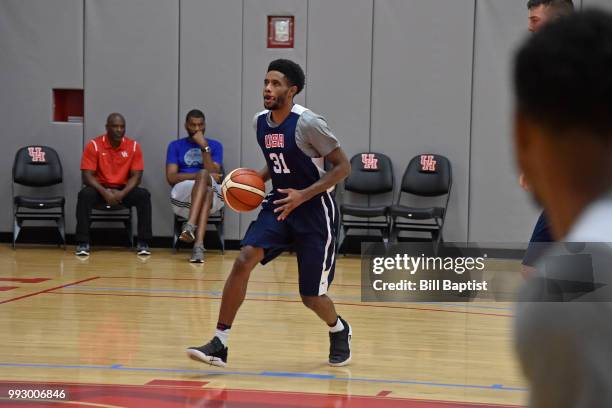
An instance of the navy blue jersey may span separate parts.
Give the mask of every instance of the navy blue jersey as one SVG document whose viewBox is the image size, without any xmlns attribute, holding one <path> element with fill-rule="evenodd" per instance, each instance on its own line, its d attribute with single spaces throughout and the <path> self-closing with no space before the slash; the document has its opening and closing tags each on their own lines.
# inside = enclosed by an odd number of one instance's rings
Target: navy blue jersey
<svg viewBox="0 0 612 408">
<path fill-rule="evenodd" d="M 323 157 L 314 158 L 307 155 L 298 144 L 296 129 L 301 115 L 309 110 L 295 104 L 289 115 L 280 125 L 270 126 L 267 110 L 263 112 L 256 118 L 256 128 L 257 140 L 263 152 L 271 178 L 273 189 L 261 205 L 265 208 L 273 207 L 272 201 L 285 197 L 285 195 L 278 193 L 277 189 L 291 188 L 300 190 L 308 187 L 320 179 L 324 172 L 322 168 Z M 312 199 L 319 199 L 318 195 Z M 333 142 L 337 143 L 334 137 Z"/>
<path fill-rule="evenodd" d="M 306 296 L 319 296 L 326 293 L 334 277 L 338 212 L 333 198 L 328 191 L 317 195 L 294 209 L 284 221 L 278 221 L 278 214 L 273 213 L 274 201 L 287 196 L 276 190 L 289 188 L 301 190 L 307 188 L 320 179 L 324 173 L 323 164 L 324 157 L 340 146 L 338 141 L 328 127 L 324 118 L 298 105 L 294 105 L 288 117 L 280 125 L 272 122 L 270 111 L 264 111 L 254 116 L 254 124 L 258 142 L 263 152 L 272 182 L 273 188 L 263 203 L 257 218 L 249 227 L 242 242 L 242 246 L 251 246 L 264 249 L 264 257 L 261 262 L 265 264 L 287 249 L 292 248 L 297 255 L 300 293 Z"/>
</svg>

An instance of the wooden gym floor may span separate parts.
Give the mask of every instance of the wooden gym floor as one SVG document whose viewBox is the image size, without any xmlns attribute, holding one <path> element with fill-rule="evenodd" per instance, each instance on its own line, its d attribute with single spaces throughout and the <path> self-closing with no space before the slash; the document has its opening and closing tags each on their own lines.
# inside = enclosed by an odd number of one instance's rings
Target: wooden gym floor
<svg viewBox="0 0 612 408">
<path fill-rule="evenodd" d="M 299 302 L 295 257 L 284 255 L 265 267 L 258 266 L 252 275 L 246 300 L 238 315 L 230 337 L 228 366 L 225 370 L 188 360 L 184 348 L 205 343 L 213 335 L 223 285 L 237 252 L 208 252 L 205 265 L 189 264 L 187 249 L 175 254 L 165 249 L 155 249 L 147 261 L 122 248 L 94 248 L 90 257 L 83 261 L 73 255 L 73 246 L 64 251 L 53 247 L 18 246 L 17 251 L 2 243 L 0 257 L 0 404 L 12 405 L 8 390 L 65 390 L 64 402 L 21 401 L 20 406 L 47 406 L 146 407 L 208 406 L 221 407 L 400 407 L 423 408 L 502 406 L 521 406 L 526 400 L 526 388 L 514 358 L 511 339 L 512 304 L 392 303 L 361 303 L 360 298 L 360 265 L 358 257 L 339 257 L 330 296 L 336 301 L 338 312 L 353 325 L 353 362 L 349 367 L 333 368 L 327 365 L 328 342 L 327 328 Z M 518 270 L 518 262 L 502 261 L 504 267 Z"/>
</svg>

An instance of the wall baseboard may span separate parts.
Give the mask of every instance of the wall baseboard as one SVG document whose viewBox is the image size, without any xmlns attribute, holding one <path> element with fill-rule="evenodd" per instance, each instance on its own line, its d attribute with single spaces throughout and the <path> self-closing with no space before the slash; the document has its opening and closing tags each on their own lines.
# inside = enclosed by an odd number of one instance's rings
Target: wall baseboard
<svg viewBox="0 0 612 408">
<path fill-rule="evenodd" d="M 58 243 L 60 238 L 57 229 L 53 227 L 28 227 L 21 230 L 17 244 L 45 244 L 52 245 Z M 480 256 L 485 252 L 489 258 L 510 259 L 522 259 L 525 251 L 520 249 L 492 248 L 476 248 L 450 244 L 450 249 L 460 251 L 461 256 Z M 113 228 L 91 229 L 91 244 L 97 246 L 128 246 L 127 237 L 122 230 Z M 372 237 L 350 236 L 344 242 L 339 254 L 344 254 L 346 249 L 346 254 L 357 255 L 361 254 L 361 241 L 365 239 L 370 241 Z M 172 236 L 155 236 L 149 246 L 156 248 L 172 248 Z M 212 250 L 220 249 L 219 243 L 216 236 L 216 232 L 210 230 L 205 239 L 205 247 Z M 225 250 L 240 250 L 240 240 L 225 240 Z M 12 243 L 12 232 L 0 232 L 0 242 L 7 243 Z M 67 245 L 76 245 L 74 234 L 66 234 Z M 189 245 L 180 243 L 178 247 L 188 249 Z M 457 253 L 448 254 L 452 256 Z"/>
</svg>

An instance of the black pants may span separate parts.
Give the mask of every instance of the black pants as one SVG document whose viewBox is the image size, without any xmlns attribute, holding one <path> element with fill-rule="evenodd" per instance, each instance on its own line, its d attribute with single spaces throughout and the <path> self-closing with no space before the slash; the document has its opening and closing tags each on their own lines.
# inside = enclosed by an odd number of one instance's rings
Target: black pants
<svg viewBox="0 0 612 408">
<path fill-rule="evenodd" d="M 152 211 L 151 206 L 150 193 L 145 188 L 136 187 L 126 195 L 121 204 L 126 207 L 136 207 L 137 212 L 138 236 L 139 241 L 149 242 L 152 237 Z M 89 243 L 90 219 L 91 211 L 94 206 L 98 204 L 107 204 L 102 196 L 91 186 L 86 186 L 78 193 L 77 211 L 76 241 L 79 243 Z"/>
</svg>

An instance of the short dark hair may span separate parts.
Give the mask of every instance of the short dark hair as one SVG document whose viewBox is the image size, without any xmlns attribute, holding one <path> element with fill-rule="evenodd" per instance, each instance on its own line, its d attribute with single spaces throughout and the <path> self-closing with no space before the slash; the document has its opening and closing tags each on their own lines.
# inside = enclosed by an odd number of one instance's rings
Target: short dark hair
<svg viewBox="0 0 612 408">
<path fill-rule="evenodd" d="M 527 4 L 528 11 L 541 5 L 551 8 L 554 13 L 556 17 L 568 15 L 574 12 L 574 5 L 572 0 L 529 0 Z"/>
<path fill-rule="evenodd" d="M 201 110 L 197 109 L 191 109 L 187 114 L 185 119 L 186 123 L 191 118 L 198 119 L 202 118 L 201 119 L 205 120 L 205 116 L 203 112 Z"/>
<path fill-rule="evenodd" d="M 585 131 L 593 135 L 612 139 L 612 14 L 598 10 L 589 10 L 561 18 L 545 26 L 539 31 L 526 39 L 515 56 L 514 69 L 514 91 L 518 111 L 541 124 L 556 131 L 573 130 Z"/>
<path fill-rule="evenodd" d="M 297 90 L 296 95 L 299 94 L 304 87 L 305 81 L 305 75 L 301 67 L 296 63 L 290 60 L 284 59 L 278 59 L 271 62 L 268 67 L 268 71 L 277 71 L 283 73 L 287 79 L 290 86 L 296 86 Z"/>
<path fill-rule="evenodd" d="M 108 124 L 113 120 L 116 118 L 118 118 L 122 120 L 125 125 L 125 120 L 124 116 L 121 113 L 115 112 L 112 113 L 107 116 L 107 117 L 106 123 Z"/>
</svg>

